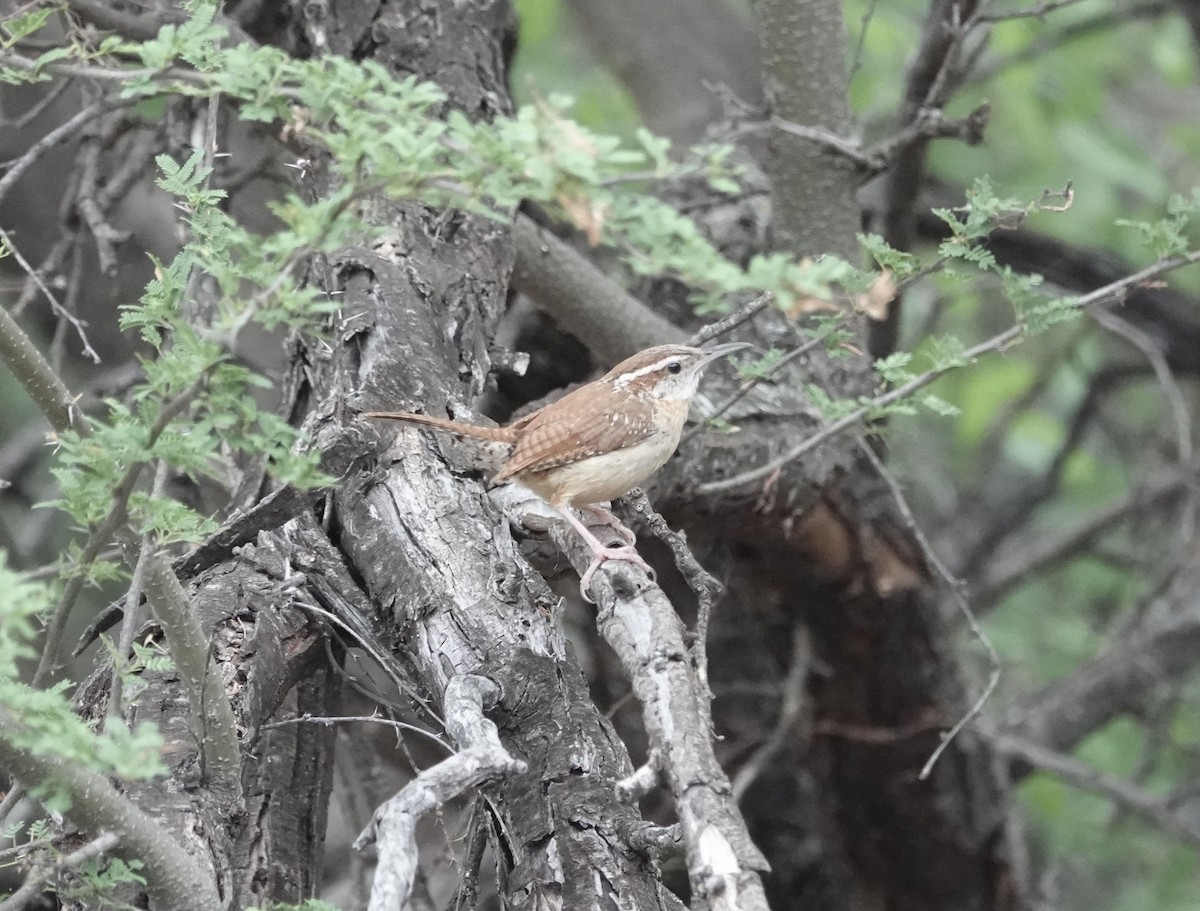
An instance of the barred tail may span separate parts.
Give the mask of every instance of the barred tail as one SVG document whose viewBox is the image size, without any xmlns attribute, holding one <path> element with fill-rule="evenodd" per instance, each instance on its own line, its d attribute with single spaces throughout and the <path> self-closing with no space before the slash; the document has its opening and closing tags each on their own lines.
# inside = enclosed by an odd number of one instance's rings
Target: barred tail
<svg viewBox="0 0 1200 911">
<path fill-rule="evenodd" d="M 393 420 L 416 424 L 460 436 L 498 443 L 516 444 L 516 431 L 507 427 L 486 427 L 420 414 L 404 412 L 367 412 L 358 415 L 363 418 L 369 418 Z"/>
</svg>

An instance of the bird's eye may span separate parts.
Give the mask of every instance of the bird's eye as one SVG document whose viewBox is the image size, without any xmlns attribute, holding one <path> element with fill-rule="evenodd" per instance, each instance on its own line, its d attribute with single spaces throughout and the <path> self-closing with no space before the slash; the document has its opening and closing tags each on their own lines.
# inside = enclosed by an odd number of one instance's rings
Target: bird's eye
<svg viewBox="0 0 1200 911">
<path fill-rule="evenodd" d="M 680 362 L 676 361 L 671 361 L 665 366 L 669 373 L 674 374 L 678 374 L 681 372 L 682 366 Z"/>
</svg>

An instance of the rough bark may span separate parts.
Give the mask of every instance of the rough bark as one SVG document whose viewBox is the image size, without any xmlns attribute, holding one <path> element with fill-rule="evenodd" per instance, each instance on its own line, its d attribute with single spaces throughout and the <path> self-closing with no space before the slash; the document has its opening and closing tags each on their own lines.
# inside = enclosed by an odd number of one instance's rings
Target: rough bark
<svg viewBox="0 0 1200 911">
<path fill-rule="evenodd" d="M 243 907 L 268 901 L 299 901 L 313 893 L 323 842 L 323 816 L 329 787 L 330 733 L 324 729 L 282 730 L 260 735 L 260 727 L 288 702 L 324 715 L 332 689 L 316 687 L 314 679 L 289 697 L 299 682 L 306 679 L 326 654 L 324 625 L 295 608 L 286 556 L 277 537 L 264 535 L 257 545 L 197 578 L 188 589 L 192 605 L 208 634 L 242 733 L 242 755 L 262 761 L 242 763 L 245 812 L 233 812 L 209 792 L 176 673 L 143 672 L 147 687 L 127 713 L 129 723 L 154 722 L 164 737 L 169 778 L 128 784 L 124 793 L 184 842 L 213 874 L 213 888 L 228 907 Z M 111 671 L 102 667 L 81 689 L 77 699 L 86 716 L 104 714 Z"/>
<path fill-rule="evenodd" d="M 467 674 L 493 681 L 500 695 L 489 713 L 509 754 L 526 763 L 527 772 L 506 775 L 487 790 L 503 893 L 509 907 L 674 907 L 678 902 L 662 891 L 654 866 L 618 835 L 640 822 L 637 812 L 616 800 L 615 783 L 632 771 L 624 747 L 595 707 L 555 619 L 555 598 L 521 555 L 505 517 L 477 484 L 448 468 L 422 434 L 401 430 L 377 470 L 352 476 L 334 497 L 331 537 L 368 596 L 365 622 L 384 651 L 398 654 L 424 695 L 440 706 L 448 682 Z M 311 403 L 316 421 L 332 420 L 338 403 L 352 399 L 358 408 L 421 406 L 431 411 L 480 394 L 487 378 L 489 345 L 504 304 L 513 252 L 507 226 L 459 213 L 379 203 L 374 216 L 389 225 L 404 256 L 392 258 L 370 250 L 344 250 L 330 271 L 350 319 L 331 355 L 319 346 L 308 349 L 300 401 Z M 503 7 L 402 4 L 381 5 L 369 24 L 352 5 L 334 8 L 309 35 L 335 53 L 363 49 L 390 69 L 438 79 L 456 107 L 483 118 L 507 105 L 502 66 Z"/>
<path fill-rule="evenodd" d="M 772 116 L 805 126 L 822 127 L 837 135 L 846 135 L 849 123 L 844 27 L 840 0 L 760 0 L 755 4 L 762 61 L 764 93 Z M 800 256 L 832 254 L 852 260 L 858 255 L 855 235 L 860 224 L 852 162 L 812 142 L 777 130 L 772 131 L 765 168 L 771 183 L 773 246 Z"/>
</svg>

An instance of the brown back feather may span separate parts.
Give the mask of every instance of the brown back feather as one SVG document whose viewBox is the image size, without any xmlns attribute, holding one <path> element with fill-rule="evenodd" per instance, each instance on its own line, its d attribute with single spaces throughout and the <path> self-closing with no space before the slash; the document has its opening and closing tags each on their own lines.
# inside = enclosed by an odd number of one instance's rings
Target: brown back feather
<svg viewBox="0 0 1200 911">
<path fill-rule="evenodd" d="M 656 432 L 652 420 L 652 405 L 625 396 L 603 395 L 597 383 L 578 389 L 524 419 L 513 453 L 490 484 L 495 485 L 521 473 L 545 471 L 590 455 L 613 451 L 635 445 Z M 624 416 L 625 420 L 613 420 L 616 415 Z"/>
</svg>

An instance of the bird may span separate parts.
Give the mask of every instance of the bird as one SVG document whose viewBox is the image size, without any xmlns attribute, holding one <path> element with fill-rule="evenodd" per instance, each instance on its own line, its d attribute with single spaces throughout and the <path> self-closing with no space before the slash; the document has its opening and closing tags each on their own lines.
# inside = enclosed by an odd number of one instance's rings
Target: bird
<svg viewBox="0 0 1200 911">
<path fill-rule="evenodd" d="M 546 502 L 574 528 L 590 549 L 593 559 L 580 581 L 580 591 L 586 601 L 594 572 L 607 560 L 625 561 L 653 572 L 634 547 L 636 537 L 610 513 L 596 505 L 616 499 L 646 481 L 667 462 L 676 449 L 703 371 L 717 359 L 750 346 L 744 343 L 730 343 L 704 349 L 680 344 L 658 345 L 633 354 L 601 377 L 502 427 L 490 427 L 417 413 L 380 411 L 364 412 L 359 417 L 405 422 L 434 430 L 512 448 L 488 487 L 517 482 Z M 572 510 L 584 510 L 599 523 L 615 527 L 624 545 L 606 548 Z"/>
</svg>

